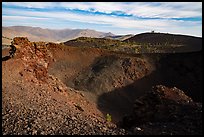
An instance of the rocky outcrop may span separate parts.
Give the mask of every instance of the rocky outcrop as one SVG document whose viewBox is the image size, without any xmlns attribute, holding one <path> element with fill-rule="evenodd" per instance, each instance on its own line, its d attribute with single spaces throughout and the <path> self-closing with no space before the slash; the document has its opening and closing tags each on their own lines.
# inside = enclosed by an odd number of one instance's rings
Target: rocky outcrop
<svg viewBox="0 0 204 137">
<path fill-rule="evenodd" d="M 133 133 L 138 134 L 138 131 L 134 128 L 140 126 L 147 130 L 149 127 L 150 129 L 149 123 L 153 124 L 152 125 L 160 123 L 160 129 L 164 130 L 163 126 L 169 126 L 172 124 L 176 127 L 172 128 L 169 128 L 168 134 L 177 134 L 200 134 L 201 132 L 202 125 L 202 121 L 200 121 L 202 117 L 202 104 L 200 103 L 193 102 L 193 100 L 189 97 L 184 94 L 184 92 L 177 88 L 176 87 L 170 88 L 160 85 L 156 85 L 158 86 L 153 87 L 151 92 L 150 92 L 143 96 L 135 100 L 133 111 L 131 115 L 124 117 L 123 122 L 123 126 L 127 128 L 131 128 L 134 129 Z M 140 134 L 147 134 L 149 133 L 141 132 Z M 181 131 L 178 130 L 183 130 Z"/>
<path fill-rule="evenodd" d="M 30 42 L 27 38 L 23 37 L 16 37 L 15 39 L 14 37 L 12 44 L 18 47 L 17 54 L 16 56 L 20 57 L 23 61 L 23 63 L 25 67 L 24 72 L 20 72 L 22 76 L 25 73 L 32 73 L 37 80 L 44 81 L 44 82 L 47 80 L 48 76 L 48 67 L 51 61 L 52 61 L 52 57 L 51 53 L 47 50 L 47 48 L 44 43 L 40 43 Z"/>
<path fill-rule="evenodd" d="M 17 52 L 14 58 L 2 63 L 3 65 L 2 79 L 3 83 L 2 92 L 2 133 L 5 135 L 88 135 L 116 135 L 120 134 L 122 135 L 127 134 L 125 130 L 117 127 L 115 124 L 106 121 L 106 119 L 102 117 L 102 115 L 93 103 L 91 103 L 85 98 L 83 94 L 78 91 L 68 87 L 62 83 L 59 79 L 52 75 L 48 74 L 48 67 L 53 60 L 52 55 L 46 47 L 54 45 L 50 43 L 48 44 L 39 42 L 37 43 L 29 42 L 27 38 L 19 37 L 13 39 L 13 43 L 17 48 Z"/>
</svg>

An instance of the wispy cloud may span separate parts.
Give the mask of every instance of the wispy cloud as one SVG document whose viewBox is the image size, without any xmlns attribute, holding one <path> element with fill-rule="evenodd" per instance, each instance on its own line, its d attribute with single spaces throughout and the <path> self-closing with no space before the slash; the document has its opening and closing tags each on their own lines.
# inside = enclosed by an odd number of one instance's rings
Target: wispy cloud
<svg viewBox="0 0 204 137">
<path fill-rule="evenodd" d="M 132 27 L 130 28 L 139 28 L 143 27 L 149 29 L 151 29 L 157 27 L 157 28 L 175 26 L 181 24 L 183 24 L 184 22 L 185 21 L 180 21 L 164 19 L 153 19 L 155 20 L 147 19 L 133 19 L 130 17 L 120 17 L 104 15 L 87 15 L 79 14 L 68 12 L 67 11 L 65 15 L 64 12 L 49 12 L 33 11 L 29 11 L 25 12 L 24 10 L 10 10 L 12 9 L 5 11 L 3 9 L 3 13 L 14 15 L 14 14 L 22 17 L 29 17 L 48 18 L 53 18 L 58 19 L 69 20 L 78 21 L 86 23 L 86 22 L 90 23 L 103 24 L 108 24 L 114 26 L 126 28 Z M 190 25 L 194 25 L 198 24 L 196 22 L 188 21 L 189 22 L 185 22 L 185 23 Z"/>
<path fill-rule="evenodd" d="M 143 17 L 156 18 L 154 17 L 165 18 L 180 18 L 193 17 L 197 17 L 202 15 L 202 3 L 200 2 L 156 2 L 122 2 L 124 3 L 116 2 L 65 2 L 59 2 L 55 3 L 41 2 L 40 3 L 34 2 L 16 2 L 10 3 L 3 2 L 4 5 L 10 6 L 14 6 L 30 8 L 54 8 L 59 7 L 57 8 L 75 9 L 84 10 L 92 12 L 94 12 L 98 11 L 104 13 L 111 13 L 119 11 L 126 14 L 130 14 L 136 16 Z"/>
<path fill-rule="evenodd" d="M 15 20 L 28 20 L 32 19 L 39 20 L 48 20 L 46 18 L 34 17 L 20 16 L 10 16 L 4 15 L 3 17 L 3 21 L 13 20 L 17 21 Z"/>
<path fill-rule="evenodd" d="M 15 6 L 19 7 L 32 8 L 49 8 L 57 6 L 55 4 L 57 3 L 45 2 L 2 2 L 3 5 L 8 6 Z"/>
<path fill-rule="evenodd" d="M 8 21 L 14 21 L 18 23 L 17 19 L 24 20 L 29 20 L 30 19 L 38 21 L 38 25 L 41 22 L 45 24 L 47 19 L 53 22 L 58 21 L 66 21 L 68 24 L 70 21 L 74 21 L 84 23 L 85 27 L 87 23 L 92 24 L 101 25 L 102 28 L 104 28 L 116 31 L 116 28 L 118 28 L 118 32 L 125 32 L 124 29 L 127 29 L 127 33 L 131 30 L 136 32 L 137 34 L 137 30 L 145 30 L 147 31 L 154 30 L 166 32 L 187 33 L 193 35 L 202 36 L 202 3 L 197 2 L 191 3 L 151 3 L 147 2 L 137 3 L 130 3 L 126 2 L 122 3 L 118 3 L 108 2 L 110 3 L 92 2 L 72 2 L 60 3 L 62 2 L 54 3 L 28 3 L 30 2 L 22 3 L 21 2 L 9 3 L 3 2 L 2 15 L 3 25 L 6 25 Z M 125 16 L 118 16 L 112 13 L 120 13 Z M 85 13 L 76 12 L 77 10 L 86 11 Z M 191 20 L 191 18 L 198 18 L 198 20 Z M 37 10 L 39 9 L 49 9 L 47 10 Z M 181 19 L 183 18 L 188 18 L 185 20 Z M 126 16 L 124 15 L 132 15 L 130 16 Z M 59 9 L 61 10 L 56 10 L 56 8 Z M 181 20 L 174 19 L 176 18 Z"/>
</svg>

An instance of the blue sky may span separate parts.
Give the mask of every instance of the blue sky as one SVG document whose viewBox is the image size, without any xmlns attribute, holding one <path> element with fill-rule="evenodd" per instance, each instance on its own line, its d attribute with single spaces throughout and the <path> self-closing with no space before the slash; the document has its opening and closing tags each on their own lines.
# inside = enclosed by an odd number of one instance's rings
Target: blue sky
<svg viewBox="0 0 204 137">
<path fill-rule="evenodd" d="M 2 2 L 2 26 L 34 26 L 43 28 L 58 29 L 62 29 L 66 28 L 73 29 L 93 29 L 98 31 L 107 32 L 111 32 L 118 35 L 123 34 L 136 34 L 144 32 L 149 32 L 152 30 L 159 32 L 181 34 L 196 36 L 202 37 L 202 2 Z"/>
</svg>

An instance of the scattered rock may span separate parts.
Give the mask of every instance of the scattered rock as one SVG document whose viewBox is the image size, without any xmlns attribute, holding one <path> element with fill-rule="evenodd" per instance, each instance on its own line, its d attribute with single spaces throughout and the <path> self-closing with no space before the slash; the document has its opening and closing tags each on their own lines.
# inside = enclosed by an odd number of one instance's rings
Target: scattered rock
<svg viewBox="0 0 204 137">
<path fill-rule="evenodd" d="M 141 126 L 142 125 L 146 128 L 150 126 L 152 127 L 156 126 L 152 123 L 158 122 L 162 125 L 158 128 L 165 129 L 169 129 L 169 133 L 167 133 L 164 130 L 162 134 L 170 134 L 174 131 L 179 133 L 181 129 L 179 128 L 182 128 L 182 134 L 198 134 L 195 132 L 200 132 L 202 120 L 201 122 L 200 120 L 202 113 L 198 111 L 202 108 L 202 105 L 193 101 L 191 98 L 184 94 L 184 92 L 179 89 L 178 90 L 175 86 L 174 88 L 170 88 L 160 85 L 158 85 L 154 87 L 153 86 L 152 91 L 137 99 L 136 100 L 134 106 L 134 110 L 132 114 L 123 118 L 123 127 L 129 128 L 134 127 L 138 130 L 137 126 Z M 166 122 L 174 123 L 178 126 L 171 127 L 173 128 L 165 127 L 168 125 L 165 125 L 161 124 Z M 197 131 L 194 131 L 196 127 Z"/>
</svg>

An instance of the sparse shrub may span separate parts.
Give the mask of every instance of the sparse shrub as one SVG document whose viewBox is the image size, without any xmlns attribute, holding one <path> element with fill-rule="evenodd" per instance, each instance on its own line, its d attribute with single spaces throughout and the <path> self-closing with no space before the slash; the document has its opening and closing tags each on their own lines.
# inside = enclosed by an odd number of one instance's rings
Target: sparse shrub
<svg viewBox="0 0 204 137">
<path fill-rule="evenodd" d="M 137 48 L 135 48 L 135 53 L 139 53 L 139 49 Z"/>
<path fill-rule="evenodd" d="M 111 123 L 112 119 L 111 115 L 107 113 L 106 115 L 106 119 L 109 123 L 110 121 Z"/>
</svg>

